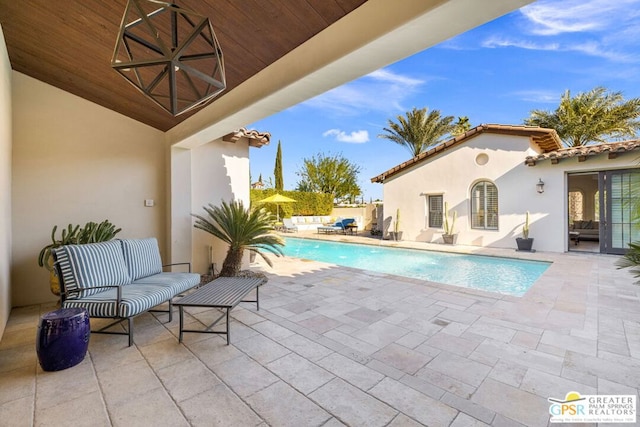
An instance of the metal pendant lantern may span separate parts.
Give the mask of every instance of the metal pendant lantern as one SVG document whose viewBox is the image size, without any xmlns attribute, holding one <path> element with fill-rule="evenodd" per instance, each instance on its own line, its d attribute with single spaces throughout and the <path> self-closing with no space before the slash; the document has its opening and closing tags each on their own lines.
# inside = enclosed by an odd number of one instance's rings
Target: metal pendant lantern
<svg viewBox="0 0 640 427">
<path fill-rule="evenodd" d="M 222 51 L 208 18 L 182 8 L 172 3 L 166 3 L 153 0 L 128 0 L 123 17 L 111 62 L 112 67 L 146 96 L 166 111 L 175 116 L 205 105 L 227 88 Z"/>
</svg>

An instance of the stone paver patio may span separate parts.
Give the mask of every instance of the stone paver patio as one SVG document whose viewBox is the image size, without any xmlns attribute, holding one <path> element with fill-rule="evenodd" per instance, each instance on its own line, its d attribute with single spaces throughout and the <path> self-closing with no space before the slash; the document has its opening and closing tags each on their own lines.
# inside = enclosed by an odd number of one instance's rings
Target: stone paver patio
<svg viewBox="0 0 640 427">
<path fill-rule="evenodd" d="M 523 298 L 513 297 L 290 258 L 275 260 L 274 269 L 259 265 L 269 276 L 269 283 L 261 289 L 261 311 L 251 304 L 233 310 L 232 343 L 227 347 L 224 337 L 201 334 L 186 334 L 183 344 L 177 343 L 177 315 L 170 324 L 162 314 L 146 314 L 135 319 L 135 345 L 127 348 L 125 336 L 92 335 L 87 358 L 75 367 L 57 372 L 43 372 L 36 361 L 35 338 L 39 315 L 56 307 L 48 305 L 14 308 L 0 345 L 0 426 L 109 426 L 214 426 L 420 426 L 548 426 L 548 397 L 563 398 L 569 390 L 585 394 L 637 394 L 640 383 L 640 287 L 633 285 L 630 273 L 615 269 L 616 257 L 573 253 L 516 255 L 555 262 Z M 210 310 L 189 310 L 188 322 L 208 321 L 216 314 Z M 455 250 L 514 256 L 514 251 L 456 247 Z M 356 236 L 333 236 L 325 238 L 359 240 Z"/>
</svg>

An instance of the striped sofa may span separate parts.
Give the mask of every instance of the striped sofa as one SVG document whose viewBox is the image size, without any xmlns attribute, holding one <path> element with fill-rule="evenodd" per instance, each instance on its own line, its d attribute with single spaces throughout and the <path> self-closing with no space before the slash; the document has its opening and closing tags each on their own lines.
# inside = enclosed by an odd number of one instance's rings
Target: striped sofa
<svg viewBox="0 0 640 427">
<path fill-rule="evenodd" d="M 173 272 L 164 272 L 160 256 L 157 240 L 153 238 L 146 239 L 127 239 L 81 245 L 65 245 L 53 250 L 54 264 L 61 284 L 61 304 L 63 308 L 81 307 L 87 309 L 90 317 L 116 319 L 113 323 L 92 332 L 97 333 L 123 334 L 129 336 L 129 347 L 133 342 L 133 318 L 165 302 L 169 302 L 169 321 L 172 321 L 172 298 L 181 294 L 199 284 L 201 276 L 190 272 L 190 263 L 182 263 L 189 266 L 189 273 Z M 113 331 L 112 327 L 126 320 L 128 324 L 125 332 Z"/>
</svg>

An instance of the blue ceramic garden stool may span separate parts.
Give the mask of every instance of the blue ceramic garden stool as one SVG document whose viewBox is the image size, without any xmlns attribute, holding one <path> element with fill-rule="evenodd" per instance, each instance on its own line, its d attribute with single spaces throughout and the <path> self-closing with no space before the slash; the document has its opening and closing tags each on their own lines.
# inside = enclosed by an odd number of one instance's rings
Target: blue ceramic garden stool
<svg viewBox="0 0 640 427">
<path fill-rule="evenodd" d="M 39 363 L 44 371 L 56 371 L 65 369 L 76 365 L 84 359 L 88 348 L 90 333 L 90 324 L 88 312 L 83 308 L 63 308 L 42 315 L 38 329 L 36 347 Z"/>
</svg>

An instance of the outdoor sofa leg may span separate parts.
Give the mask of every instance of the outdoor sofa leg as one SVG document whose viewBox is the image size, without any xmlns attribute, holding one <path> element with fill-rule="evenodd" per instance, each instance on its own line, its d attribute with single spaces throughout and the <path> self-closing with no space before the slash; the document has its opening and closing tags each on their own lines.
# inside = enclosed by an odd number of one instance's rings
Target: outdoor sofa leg
<svg viewBox="0 0 640 427">
<path fill-rule="evenodd" d="M 181 304 L 179 307 L 179 343 L 182 343 L 183 335 L 183 307 Z"/>
<path fill-rule="evenodd" d="M 230 309 L 228 308 L 226 308 L 226 329 L 227 341 L 227 345 L 231 344 L 230 343 L 230 330 L 229 319 L 229 315 Z"/>
<path fill-rule="evenodd" d="M 128 329 L 129 335 L 128 333 L 129 339 L 128 347 L 132 346 L 133 342 L 133 319 L 132 317 L 128 317 Z"/>
</svg>

